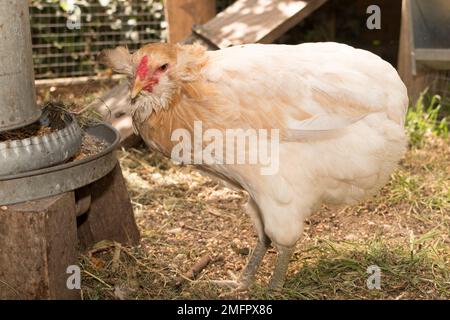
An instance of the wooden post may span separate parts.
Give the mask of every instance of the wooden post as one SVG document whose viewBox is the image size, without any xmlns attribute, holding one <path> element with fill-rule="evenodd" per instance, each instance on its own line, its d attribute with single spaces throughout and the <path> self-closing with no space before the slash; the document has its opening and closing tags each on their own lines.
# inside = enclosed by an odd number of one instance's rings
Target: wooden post
<svg viewBox="0 0 450 320">
<path fill-rule="evenodd" d="M 6 207 L 0 210 L 0 299 L 80 299 L 80 290 L 71 290 L 67 288 L 67 280 L 70 275 L 66 273 L 69 266 L 78 264 L 78 253 L 76 249 L 77 239 L 75 216 L 75 201 L 73 192 L 35 201 L 28 202 Z"/>
<path fill-rule="evenodd" d="M 80 193 L 90 194 L 91 202 L 89 210 L 83 215 L 78 218 L 78 238 L 82 247 L 86 248 L 102 240 L 110 240 L 120 242 L 126 244 L 138 244 L 140 237 L 138 229 L 135 221 L 132 207 L 123 176 L 119 164 L 113 171 L 103 178 L 84 188 L 76 191 Z"/>
<path fill-rule="evenodd" d="M 191 34 L 193 25 L 198 24 L 202 24 L 213 18 L 216 14 L 216 0 L 164 0 L 166 19 L 168 23 L 168 43 L 176 43 L 182 41 Z"/>
</svg>

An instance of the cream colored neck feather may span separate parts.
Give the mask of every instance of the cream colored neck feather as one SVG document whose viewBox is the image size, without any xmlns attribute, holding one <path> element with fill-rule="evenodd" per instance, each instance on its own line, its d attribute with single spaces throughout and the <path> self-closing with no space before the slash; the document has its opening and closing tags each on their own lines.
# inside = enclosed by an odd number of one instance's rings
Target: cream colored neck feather
<svg viewBox="0 0 450 320">
<path fill-rule="evenodd" d="M 172 102 L 176 89 L 176 85 L 171 81 L 167 79 L 160 84 L 156 87 L 153 93 L 142 91 L 138 98 L 131 105 L 131 113 L 133 121 L 133 127 L 136 134 L 138 134 L 137 128 L 143 123 L 147 121 L 153 112 L 159 113 L 162 110 L 167 110 Z"/>
</svg>

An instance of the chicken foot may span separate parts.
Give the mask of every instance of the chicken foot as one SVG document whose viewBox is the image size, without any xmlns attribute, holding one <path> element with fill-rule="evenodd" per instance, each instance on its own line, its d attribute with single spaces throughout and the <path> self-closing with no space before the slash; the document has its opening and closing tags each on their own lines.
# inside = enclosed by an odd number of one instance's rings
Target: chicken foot
<svg viewBox="0 0 450 320">
<path fill-rule="evenodd" d="M 266 235 L 261 239 L 259 239 L 245 268 L 241 275 L 238 279 L 228 280 L 214 280 L 211 282 L 217 285 L 226 287 L 230 287 L 237 290 L 245 290 L 249 288 L 254 282 L 256 273 L 271 243 L 270 239 Z"/>
</svg>

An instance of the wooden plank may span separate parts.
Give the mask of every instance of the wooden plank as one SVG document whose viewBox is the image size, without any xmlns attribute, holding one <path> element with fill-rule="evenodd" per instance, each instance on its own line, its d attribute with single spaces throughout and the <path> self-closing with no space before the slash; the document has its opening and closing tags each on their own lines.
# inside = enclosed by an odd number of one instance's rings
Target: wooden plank
<svg viewBox="0 0 450 320">
<path fill-rule="evenodd" d="M 194 32 L 192 32 L 190 36 L 186 38 L 182 41 L 179 43 L 184 44 L 195 44 L 193 43 L 199 44 L 207 48 L 207 50 L 215 50 L 219 49 L 219 47 L 207 39 L 201 36 L 201 35 Z M 194 29 L 197 27 L 193 27 Z"/>
<path fill-rule="evenodd" d="M 216 13 L 216 0 L 164 0 L 166 19 L 168 23 L 168 41 L 171 43 L 176 43 L 181 41 L 190 35 L 193 25 L 205 23 L 214 17 Z"/>
<path fill-rule="evenodd" d="M 194 27 L 194 32 L 209 40 L 215 44 L 220 48 L 249 43 L 271 43 L 314 11 L 328 0 L 305 0 L 301 1 L 297 0 L 238 0 L 210 21 L 203 25 Z"/>
<path fill-rule="evenodd" d="M 77 228 L 75 220 L 75 200 L 73 192 L 60 195 L 40 200 L 23 203 L 6 207 L 0 208 L 0 299 L 80 299 L 80 290 L 71 290 L 67 288 L 67 280 L 69 276 L 66 271 L 69 266 L 78 264 L 77 239 Z"/>
</svg>

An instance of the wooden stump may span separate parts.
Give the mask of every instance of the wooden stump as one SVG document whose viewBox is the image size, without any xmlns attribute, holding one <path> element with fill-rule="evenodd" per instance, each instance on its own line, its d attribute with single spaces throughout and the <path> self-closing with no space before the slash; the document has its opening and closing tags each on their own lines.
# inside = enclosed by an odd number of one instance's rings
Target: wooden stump
<svg viewBox="0 0 450 320">
<path fill-rule="evenodd" d="M 88 192 L 91 196 L 91 204 L 89 210 L 84 214 L 78 218 L 78 237 L 82 247 L 86 248 L 102 240 L 111 240 L 127 244 L 138 244 L 140 237 L 134 218 L 133 210 L 119 164 L 113 171 L 103 178 L 86 187 L 79 192 L 84 193 Z"/>
<path fill-rule="evenodd" d="M 0 212 L 0 299 L 80 299 L 80 291 L 67 289 L 66 283 L 69 276 L 66 272 L 69 265 L 78 265 L 78 253 L 76 249 L 77 239 L 75 217 L 75 200 L 72 192 L 40 200 L 28 202 L 3 208 Z"/>
<path fill-rule="evenodd" d="M 75 191 L 44 199 L 0 208 L 0 299 L 80 299 L 80 290 L 67 288 L 68 279 L 73 275 L 73 269 L 67 269 L 78 265 L 79 245 L 86 248 L 101 240 L 112 240 L 127 244 L 137 244 L 139 240 L 139 233 L 135 222 L 132 208 L 120 167 L 119 164 L 113 171 L 103 178 L 88 186 Z M 77 218 L 77 211 L 84 214 Z"/>
</svg>

